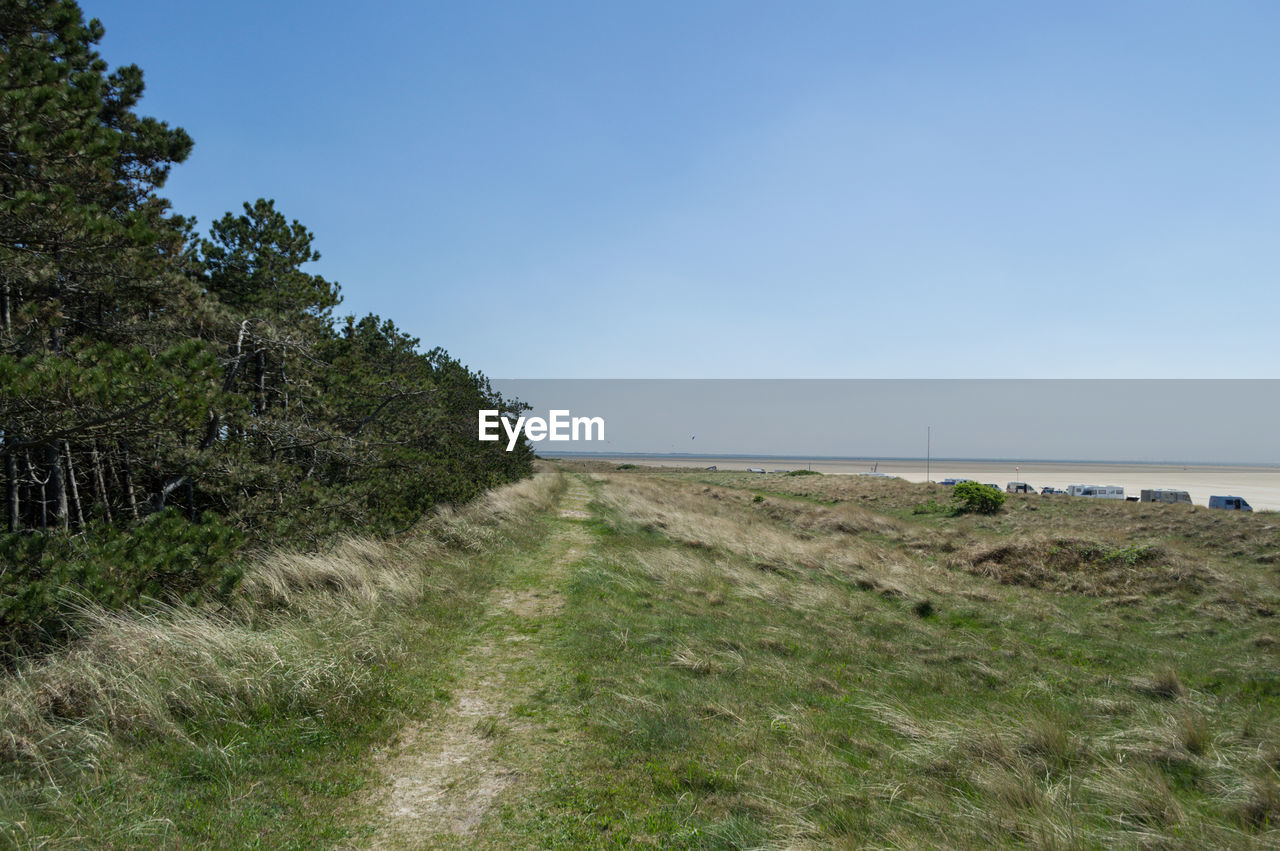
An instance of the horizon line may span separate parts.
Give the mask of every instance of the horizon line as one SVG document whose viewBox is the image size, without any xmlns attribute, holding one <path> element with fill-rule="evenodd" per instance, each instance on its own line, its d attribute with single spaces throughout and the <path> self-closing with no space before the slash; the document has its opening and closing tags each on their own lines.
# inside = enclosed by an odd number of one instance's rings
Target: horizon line
<svg viewBox="0 0 1280 851">
<path fill-rule="evenodd" d="M 617 457 L 738 459 L 836 461 L 868 461 L 953 462 L 1097 464 L 1160 466 L 1215 466 L 1280 468 L 1280 462 L 1201 461 L 1143 460 L 1126 459 L 1112 460 L 1078 458 L 1072 459 L 1060 458 L 978 457 L 952 456 L 880 456 L 865 455 L 853 456 L 805 454 L 690 452 L 615 451 L 561 451 L 544 456 L 534 450 L 538 457 L 588 457 L 605 458 Z"/>
</svg>

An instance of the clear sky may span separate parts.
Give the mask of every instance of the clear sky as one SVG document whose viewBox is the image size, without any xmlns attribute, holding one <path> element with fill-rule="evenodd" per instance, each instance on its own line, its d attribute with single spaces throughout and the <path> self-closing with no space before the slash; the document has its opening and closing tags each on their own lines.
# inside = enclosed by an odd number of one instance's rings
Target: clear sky
<svg viewBox="0 0 1280 851">
<path fill-rule="evenodd" d="M 494 377 L 1277 377 L 1280 304 L 1280 4 L 1272 2 L 675 2 L 336 2 L 81 0 L 87 15 L 104 21 L 103 57 L 143 67 L 148 89 L 141 111 L 188 129 L 197 144 L 189 161 L 176 169 L 164 194 L 202 224 L 261 195 L 314 231 L 323 258 L 312 270 L 343 284 L 346 312 L 376 312 Z"/>
</svg>

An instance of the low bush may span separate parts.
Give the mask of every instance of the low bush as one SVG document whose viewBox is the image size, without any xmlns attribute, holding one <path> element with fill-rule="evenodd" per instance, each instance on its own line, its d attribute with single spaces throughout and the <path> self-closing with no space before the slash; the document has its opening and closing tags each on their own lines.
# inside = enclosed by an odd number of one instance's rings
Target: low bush
<svg viewBox="0 0 1280 851">
<path fill-rule="evenodd" d="M 954 486 L 953 493 L 953 499 L 958 513 L 996 514 L 1006 500 L 1006 495 L 1000 490 L 981 483 L 969 481 L 960 483 Z"/>
</svg>

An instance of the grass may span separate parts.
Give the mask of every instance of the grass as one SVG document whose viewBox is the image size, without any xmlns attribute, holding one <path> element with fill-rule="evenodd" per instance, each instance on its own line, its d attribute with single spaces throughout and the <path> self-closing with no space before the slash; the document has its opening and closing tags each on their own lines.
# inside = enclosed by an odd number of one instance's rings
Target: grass
<svg viewBox="0 0 1280 851">
<path fill-rule="evenodd" d="M 0 842 L 20 846 L 102 847 L 119 845 L 308 847 L 345 842 L 359 835 L 357 802 L 378 776 L 369 755 L 409 720 L 449 697 L 451 671 L 444 663 L 479 614 L 484 594 L 504 575 L 504 554 L 531 546 L 562 482 L 553 473 L 491 494 L 463 511 L 441 513 L 401 544 L 352 539 L 324 554 L 267 553 L 247 576 L 235 605 L 221 611 L 176 608 L 144 617 L 89 612 L 87 633 L 65 652 L 29 662 L 0 686 Z"/>
<path fill-rule="evenodd" d="M 937 487 L 861 477 L 727 474 L 563 463 L 574 492 L 590 489 L 588 513 L 551 511 L 566 483 L 552 475 L 427 522 L 419 534 L 395 544 L 356 540 L 323 557 L 273 553 L 249 576 L 237 609 L 224 613 L 172 611 L 148 620 L 106 619 L 72 651 L 25 669 L 3 685 L 4 830 L 16 845 L 358 845 L 374 841 L 369 792 L 387 783 L 394 733 L 409 724 L 461 731 L 506 783 L 464 836 L 400 837 L 406 845 L 493 847 L 814 848 L 880 846 L 1280 846 L 1280 645 L 1276 640 L 1280 536 L 1271 516 L 1210 515 L 1206 510 L 1013 495 L 993 517 L 912 510 L 946 495 Z M 451 721 L 452 693 L 484 696 L 483 712 Z"/>
<path fill-rule="evenodd" d="M 867 494 L 899 504 L 896 513 L 867 511 L 857 491 L 843 491 L 837 504 L 772 499 L 757 504 L 758 475 L 730 488 L 710 485 L 697 473 L 597 473 L 596 547 L 574 576 L 548 664 L 571 674 L 575 686 L 552 698 L 580 730 L 571 750 L 551 759 L 545 781 L 486 823 L 482 844 L 608 847 L 647 843 L 664 847 L 797 847 L 1181 844 L 1222 847 L 1277 843 L 1276 785 L 1280 701 L 1258 691 L 1276 672 L 1274 650 L 1256 642 L 1272 625 L 1260 610 L 1276 602 L 1275 578 L 1244 568 L 1232 555 L 1203 559 L 1212 542 L 1132 532 L 1150 516 L 1091 525 L 1085 517 L 912 519 L 916 494 L 892 495 L 890 483 L 867 482 Z M 1020 581 L 983 569 L 1000 545 L 1038 581 Z M 1053 573 L 1080 574 L 1072 582 L 1046 581 Z"/>
</svg>

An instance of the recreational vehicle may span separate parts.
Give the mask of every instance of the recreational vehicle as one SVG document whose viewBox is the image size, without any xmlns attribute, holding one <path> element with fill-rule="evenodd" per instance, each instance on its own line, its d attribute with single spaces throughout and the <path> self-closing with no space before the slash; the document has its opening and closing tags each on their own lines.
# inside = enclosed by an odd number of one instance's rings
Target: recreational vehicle
<svg viewBox="0 0 1280 851">
<path fill-rule="evenodd" d="M 1017 493 L 1028 494 L 1032 494 L 1036 492 L 1034 487 L 1024 482 L 1008 482 L 1006 486 L 1006 492 L 1012 494 Z"/>
<path fill-rule="evenodd" d="M 1211 496 L 1209 500 L 1209 507 L 1217 509 L 1230 510 L 1247 511 L 1251 512 L 1253 510 L 1249 503 L 1244 499 L 1236 496 Z"/>
<path fill-rule="evenodd" d="M 1172 489 L 1142 489 L 1140 501 L 1144 503 L 1182 503 L 1191 504 L 1192 501 L 1187 491 Z"/>
<path fill-rule="evenodd" d="M 1125 500 L 1124 488 L 1119 486 L 1075 485 L 1068 485 L 1067 494 L 1073 496 Z"/>
</svg>

